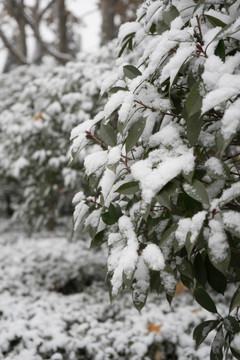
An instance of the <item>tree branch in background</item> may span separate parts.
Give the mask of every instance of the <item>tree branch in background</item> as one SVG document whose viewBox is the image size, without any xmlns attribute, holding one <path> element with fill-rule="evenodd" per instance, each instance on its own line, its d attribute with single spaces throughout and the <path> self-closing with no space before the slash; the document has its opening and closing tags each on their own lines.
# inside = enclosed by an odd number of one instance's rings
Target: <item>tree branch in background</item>
<svg viewBox="0 0 240 360">
<path fill-rule="evenodd" d="M 25 57 L 25 56 L 18 52 L 14 46 L 11 43 L 4 33 L 0 27 L 0 37 L 3 42 L 5 46 L 14 57 L 21 65 L 25 65 L 29 63 L 27 61 Z"/>
<path fill-rule="evenodd" d="M 38 15 L 38 19 L 40 20 L 48 10 L 49 8 L 50 10 L 50 8 L 55 2 L 55 0 L 51 0 L 48 4 Z"/>
<path fill-rule="evenodd" d="M 58 50 L 62 53 L 68 53 L 68 48 L 67 29 L 67 14 L 65 6 L 65 0 L 57 0 L 57 8 L 58 28 Z"/>
<path fill-rule="evenodd" d="M 41 45 L 45 52 L 49 54 L 62 63 L 65 63 L 69 61 L 73 61 L 75 59 L 68 54 L 65 54 L 50 46 L 42 39 L 38 26 L 35 25 L 35 23 L 27 13 L 16 3 L 16 5 L 21 13 L 21 14 L 25 21 L 32 29 L 36 38 Z"/>
</svg>

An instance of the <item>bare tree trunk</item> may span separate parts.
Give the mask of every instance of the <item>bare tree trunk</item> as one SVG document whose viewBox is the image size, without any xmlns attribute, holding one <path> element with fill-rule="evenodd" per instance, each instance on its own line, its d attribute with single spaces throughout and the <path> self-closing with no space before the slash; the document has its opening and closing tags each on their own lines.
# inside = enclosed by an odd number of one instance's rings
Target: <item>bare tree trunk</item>
<svg viewBox="0 0 240 360">
<path fill-rule="evenodd" d="M 18 25 L 18 34 L 16 34 L 12 43 L 8 42 L 8 39 L 1 32 L 1 37 L 4 43 L 8 49 L 8 53 L 6 62 L 4 67 L 3 72 L 7 72 L 11 70 L 14 66 L 22 64 L 26 62 L 27 50 L 26 40 L 25 21 L 22 17 L 20 12 L 16 6 L 14 0 L 5 1 L 5 7 L 10 15 L 14 18 Z M 19 1 L 19 6 L 24 10 L 24 0 Z"/>
<path fill-rule="evenodd" d="M 100 0 L 100 7 L 102 16 L 101 37 L 101 45 L 103 45 L 115 38 L 117 34 L 116 35 L 117 30 L 115 25 L 114 22 L 115 11 L 118 0 Z"/>
<path fill-rule="evenodd" d="M 59 36 L 58 43 L 58 50 L 62 53 L 66 53 L 66 55 L 69 51 L 68 47 L 67 28 L 67 13 L 65 5 L 65 0 L 57 0 L 57 7 L 58 27 L 58 38 Z"/>
</svg>

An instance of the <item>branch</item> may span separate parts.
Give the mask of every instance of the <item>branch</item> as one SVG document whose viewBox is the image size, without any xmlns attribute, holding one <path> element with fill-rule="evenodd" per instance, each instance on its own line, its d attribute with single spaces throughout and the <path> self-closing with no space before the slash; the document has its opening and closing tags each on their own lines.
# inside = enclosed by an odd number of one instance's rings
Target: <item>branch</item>
<svg viewBox="0 0 240 360">
<path fill-rule="evenodd" d="M 36 38 L 44 50 L 49 54 L 61 62 L 63 61 L 65 62 L 72 61 L 75 59 L 68 54 L 66 54 L 62 53 L 45 43 L 42 38 L 40 34 L 39 29 L 38 27 L 28 14 L 16 3 L 16 5 L 18 8 L 22 16 L 26 22 L 32 29 Z"/>
<path fill-rule="evenodd" d="M 38 15 L 38 20 L 40 20 L 46 12 L 55 2 L 55 0 L 51 0 L 48 4 Z"/>
<path fill-rule="evenodd" d="M 20 64 L 24 65 L 28 65 L 28 63 L 25 57 L 14 48 L 9 40 L 5 35 L 0 26 L 0 37 L 2 40 L 5 46 L 10 52 L 18 61 Z"/>
</svg>

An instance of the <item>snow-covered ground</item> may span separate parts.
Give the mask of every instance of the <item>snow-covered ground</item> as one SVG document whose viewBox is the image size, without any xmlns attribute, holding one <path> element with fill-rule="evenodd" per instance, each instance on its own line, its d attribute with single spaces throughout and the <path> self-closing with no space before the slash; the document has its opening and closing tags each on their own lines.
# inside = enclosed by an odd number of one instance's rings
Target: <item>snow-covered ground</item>
<svg viewBox="0 0 240 360">
<path fill-rule="evenodd" d="M 187 360 L 206 360 L 209 356 L 209 341 L 214 334 L 210 335 L 206 343 L 196 352 L 192 338 L 192 330 L 201 320 L 213 317 L 195 303 L 190 292 L 180 292 L 173 301 L 171 309 L 163 296 L 151 295 L 141 314 L 132 306 L 131 294 L 125 292 L 114 303 L 110 304 L 107 285 L 104 280 L 104 272 L 106 253 L 104 249 L 90 251 L 88 240 L 72 241 L 68 239 L 69 233 L 63 230 L 52 233 L 43 233 L 29 237 L 6 221 L 1 223 L 0 244 L 1 248 L 0 259 L 0 359 L 39 360 L 43 359 L 60 360 L 103 360 L 112 359 L 137 360 L 162 359 L 163 354 L 177 354 L 170 359 Z"/>
</svg>

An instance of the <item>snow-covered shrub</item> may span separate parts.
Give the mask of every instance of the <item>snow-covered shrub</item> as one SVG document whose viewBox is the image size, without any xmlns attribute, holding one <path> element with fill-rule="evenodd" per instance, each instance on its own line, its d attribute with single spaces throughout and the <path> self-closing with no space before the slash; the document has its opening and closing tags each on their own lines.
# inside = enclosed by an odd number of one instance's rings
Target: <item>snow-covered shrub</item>
<svg viewBox="0 0 240 360">
<path fill-rule="evenodd" d="M 68 166 L 69 160 L 69 136 L 71 129 L 79 123 L 88 120 L 99 111 L 99 106 L 105 102 L 103 96 L 99 101 L 100 85 L 105 77 L 105 73 L 112 70 L 112 61 L 113 45 L 103 49 L 98 55 L 81 55 L 77 62 L 50 69 L 45 66 L 34 66 L 18 68 L 11 73 L 2 75 L 0 80 L 2 92 L 0 96 L 0 166 L 1 182 L 11 184 L 17 191 L 19 203 L 14 216 L 22 219 L 26 219 L 29 225 L 38 228 L 46 223 L 50 228 L 54 225 L 60 208 L 69 212 L 72 197 L 77 188 L 77 184 L 83 183 L 79 165 Z"/>
<path fill-rule="evenodd" d="M 230 302 L 229 313 L 200 324 L 193 333 L 198 346 L 214 328 L 218 332 L 212 344 L 211 359 L 222 359 L 223 344 L 235 357 L 240 358 L 240 349 L 231 345 L 233 334 L 240 331 L 239 320 L 236 310 L 240 304 L 239 272 L 240 252 L 240 160 L 239 156 L 240 144 L 240 54 L 239 50 L 240 30 L 240 10 L 239 1 L 203 1 L 183 0 L 163 1 L 146 1 L 138 13 L 138 22 L 123 24 L 119 34 L 123 52 L 127 48 L 141 48 L 142 54 L 133 65 L 118 59 L 118 78 L 110 91 L 111 95 L 103 110 L 96 117 L 81 124 L 72 131 L 72 157 L 90 144 L 95 144 L 93 152 L 84 158 L 84 168 L 90 184 L 95 191 L 95 196 L 89 197 L 82 192 L 77 193 L 74 199 L 76 205 L 74 214 L 75 228 L 80 224 L 89 229 L 92 239 L 92 247 L 107 241 L 109 249 L 107 266 L 111 281 L 111 294 L 114 299 L 122 288 L 132 288 L 133 302 L 139 310 L 144 306 L 150 289 L 165 293 L 170 303 L 174 296 L 177 281 L 180 277 L 186 287 L 193 288 L 195 300 L 213 314 L 219 314 L 214 302 L 208 293 L 209 286 L 219 293 L 224 294 L 229 282 L 235 283 L 236 290 Z"/>
</svg>

